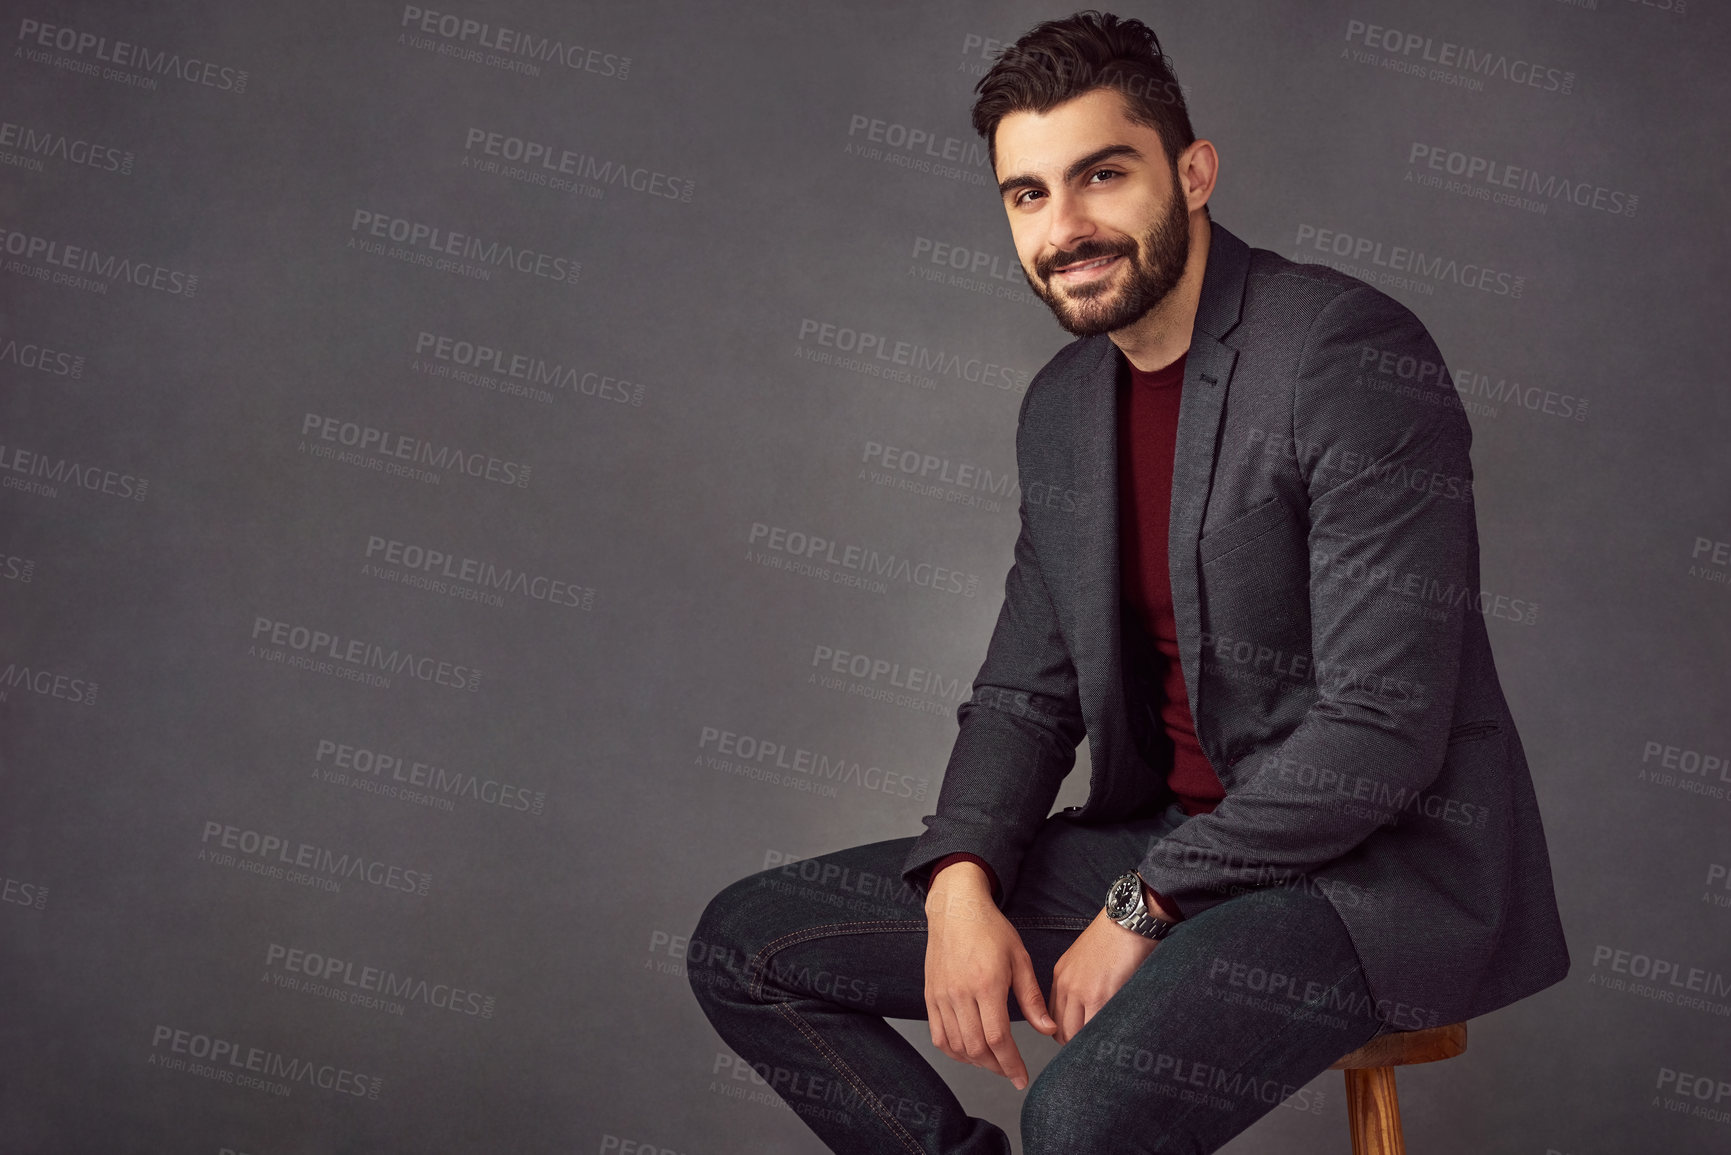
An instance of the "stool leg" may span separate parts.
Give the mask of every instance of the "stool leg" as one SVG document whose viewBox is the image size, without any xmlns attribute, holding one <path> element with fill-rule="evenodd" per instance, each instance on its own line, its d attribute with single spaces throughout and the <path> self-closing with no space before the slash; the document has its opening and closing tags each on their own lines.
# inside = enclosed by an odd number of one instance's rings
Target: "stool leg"
<svg viewBox="0 0 1731 1155">
<path fill-rule="evenodd" d="M 1405 1150 L 1401 1127 L 1394 1067 L 1344 1069 L 1353 1155 L 1404 1155 Z"/>
</svg>

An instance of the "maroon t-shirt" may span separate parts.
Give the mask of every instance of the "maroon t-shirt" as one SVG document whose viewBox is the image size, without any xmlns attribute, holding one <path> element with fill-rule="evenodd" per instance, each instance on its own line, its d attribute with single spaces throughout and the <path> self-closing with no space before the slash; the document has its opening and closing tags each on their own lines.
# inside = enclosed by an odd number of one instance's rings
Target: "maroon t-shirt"
<svg viewBox="0 0 1731 1155">
<path fill-rule="evenodd" d="M 1130 364 L 1128 378 L 1119 385 L 1118 460 L 1119 537 L 1121 593 L 1133 619 L 1124 626 L 1144 631 L 1157 655 L 1155 672 L 1162 690 L 1158 711 L 1162 726 L 1173 745 L 1173 764 L 1166 781 L 1187 815 L 1211 811 L 1224 796 L 1224 789 L 1197 740 L 1178 649 L 1170 580 L 1168 543 L 1172 481 L 1185 355 L 1167 367 L 1147 373 Z"/>
<path fill-rule="evenodd" d="M 1168 543 L 1172 481 L 1185 355 L 1173 364 L 1148 373 L 1132 365 L 1118 386 L 1118 472 L 1120 591 L 1130 617 L 1124 628 L 1143 632 L 1155 654 L 1162 693 L 1158 713 L 1175 755 L 1166 782 L 1187 814 L 1211 811 L 1224 796 L 1224 789 L 1197 740 L 1179 656 L 1170 582 Z M 995 899 L 1002 897 L 995 871 L 977 855 L 960 851 L 937 860 L 928 878 L 955 861 L 974 861 L 986 871 Z M 1156 891 L 1157 901 L 1181 919 L 1184 913 Z"/>
</svg>

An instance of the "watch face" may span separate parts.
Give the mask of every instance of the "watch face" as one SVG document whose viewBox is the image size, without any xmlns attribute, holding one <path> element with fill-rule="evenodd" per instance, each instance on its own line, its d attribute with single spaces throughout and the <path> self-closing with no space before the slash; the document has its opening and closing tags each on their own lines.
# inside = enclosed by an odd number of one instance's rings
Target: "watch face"
<svg viewBox="0 0 1731 1155">
<path fill-rule="evenodd" d="M 1122 877 L 1115 882 L 1108 896 L 1107 907 L 1108 918 L 1119 920 L 1129 916 L 1136 908 L 1140 892 L 1139 878 L 1133 873 Z"/>
</svg>

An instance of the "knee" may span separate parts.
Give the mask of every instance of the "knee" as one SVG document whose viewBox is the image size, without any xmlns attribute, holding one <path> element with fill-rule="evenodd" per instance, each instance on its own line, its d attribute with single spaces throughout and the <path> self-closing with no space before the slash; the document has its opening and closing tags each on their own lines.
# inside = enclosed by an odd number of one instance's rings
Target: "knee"
<svg viewBox="0 0 1731 1155">
<path fill-rule="evenodd" d="M 1163 1103 L 1135 1093 L 1135 1089 L 1065 1063 L 1061 1057 L 1031 1083 L 1022 1103 L 1020 1121 L 1023 1155 L 1069 1155 L 1078 1151 L 1145 1152 L 1202 1152 L 1171 1125 L 1171 1118 Z"/>
<path fill-rule="evenodd" d="M 699 1002 L 706 1003 L 743 993 L 748 989 L 747 964 L 753 950 L 747 928 L 747 914 L 762 902 L 761 895 L 754 896 L 755 879 L 748 877 L 727 886 L 710 899 L 691 933 L 682 943 L 674 937 L 668 947 L 670 954 L 681 954 L 687 979 Z"/>
<path fill-rule="evenodd" d="M 1021 1139 L 1025 1155 L 1054 1155 L 1061 1152 L 1104 1150 L 1095 1145 L 1095 1139 L 1084 1112 L 1078 1109 L 1078 1097 L 1074 1092 L 1051 1079 L 1042 1077 L 1032 1080 L 1024 1097 L 1020 1114 Z"/>
</svg>

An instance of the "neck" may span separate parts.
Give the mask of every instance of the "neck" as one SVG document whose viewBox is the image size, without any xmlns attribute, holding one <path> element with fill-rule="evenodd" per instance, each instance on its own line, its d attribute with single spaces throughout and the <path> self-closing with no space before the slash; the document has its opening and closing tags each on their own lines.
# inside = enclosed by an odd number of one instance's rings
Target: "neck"
<svg viewBox="0 0 1731 1155">
<path fill-rule="evenodd" d="M 1190 218 L 1190 249 L 1185 268 L 1178 283 L 1154 308 L 1132 324 L 1109 334 L 1110 338 L 1137 369 L 1148 372 L 1167 367 L 1189 350 L 1209 250 L 1211 230 L 1209 218 L 1197 211 Z"/>
</svg>

